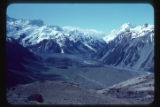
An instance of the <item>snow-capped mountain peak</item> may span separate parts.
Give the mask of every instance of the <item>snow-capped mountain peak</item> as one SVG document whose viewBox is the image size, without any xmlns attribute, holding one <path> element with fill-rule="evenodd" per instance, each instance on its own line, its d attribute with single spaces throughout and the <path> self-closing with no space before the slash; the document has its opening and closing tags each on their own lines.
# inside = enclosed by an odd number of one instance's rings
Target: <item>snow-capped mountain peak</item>
<svg viewBox="0 0 160 107">
<path fill-rule="evenodd" d="M 100 60 L 107 64 L 120 67 L 121 68 L 126 68 L 143 71 L 154 71 L 154 26 L 152 25 L 145 24 L 143 25 L 133 26 L 127 23 L 121 26 L 120 29 L 112 31 L 111 34 L 103 38 L 106 42 L 107 44 L 105 48 L 97 55 L 101 57 Z"/>
<path fill-rule="evenodd" d="M 141 25 L 131 28 L 130 31 L 134 33 L 132 33 L 132 38 L 136 38 L 139 37 L 144 36 L 150 32 L 153 32 L 154 30 L 154 26 L 152 25 L 145 24 L 143 25 L 139 26 Z"/>
<path fill-rule="evenodd" d="M 108 35 L 102 38 L 107 42 L 105 43 L 107 43 L 113 40 L 119 35 L 124 32 L 128 31 L 132 26 L 130 23 L 127 23 L 123 24 L 120 28 L 120 29 L 115 30 L 115 29 L 111 31 L 112 32 Z"/>
<path fill-rule="evenodd" d="M 133 26 L 128 22 L 129 23 L 124 23 L 120 28 L 121 31 L 128 30 Z"/>
<path fill-rule="evenodd" d="M 62 28 L 65 33 L 70 33 L 68 34 L 73 33 L 75 34 L 73 35 L 77 37 L 76 38 L 80 36 L 80 35 L 84 35 L 86 37 L 90 38 L 94 38 L 98 39 L 103 37 L 107 35 L 104 33 L 105 32 L 94 30 L 96 29 L 84 29 L 77 27 L 67 26 L 66 26 L 62 27 Z"/>
<path fill-rule="evenodd" d="M 155 26 L 146 24 L 142 25 L 134 26 L 129 23 L 127 23 L 123 24 L 120 28 L 120 29 L 115 30 L 111 30 L 113 31 L 108 35 L 102 38 L 107 42 L 105 43 L 107 43 L 113 40 L 118 36 L 122 36 L 121 37 L 125 35 L 126 36 L 130 36 L 131 38 L 131 39 L 144 36 L 148 34 L 149 33 L 154 31 L 154 27 Z M 127 35 L 123 33 L 129 33 Z"/>
<path fill-rule="evenodd" d="M 7 17 L 7 35 L 8 37 L 12 37 L 25 47 L 33 47 L 38 46 L 38 49 L 45 50 L 53 50 L 53 47 L 56 48 L 57 52 L 65 53 L 65 47 L 70 47 L 71 50 L 75 45 L 75 51 L 81 51 L 84 53 L 86 53 L 82 51 L 86 50 L 87 52 L 87 49 L 93 52 L 96 52 L 96 48 L 99 49 L 103 47 L 105 43 L 104 40 L 100 37 L 105 36 L 105 33 L 97 31 L 98 30 L 89 29 L 85 30 L 80 28 L 67 26 L 63 27 L 55 26 L 49 26 L 44 24 L 43 21 L 39 20 L 33 20 L 17 19 L 13 19 L 9 17 Z M 45 44 L 45 49 L 44 48 L 43 44 L 44 46 Z M 66 51 L 68 51 L 67 48 Z"/>
</svg>

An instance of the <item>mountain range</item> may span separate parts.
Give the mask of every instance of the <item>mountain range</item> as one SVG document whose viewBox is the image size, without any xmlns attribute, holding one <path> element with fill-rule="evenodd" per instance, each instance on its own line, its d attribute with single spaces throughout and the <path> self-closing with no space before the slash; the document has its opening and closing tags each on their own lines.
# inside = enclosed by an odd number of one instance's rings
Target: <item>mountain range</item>
<svg viewBox="0 0 160 107">
<path fill-rule="evenodd" d="M 38 20 L 29 20 L 19 19 L 15 19 L 8 17 L 7 18 L 7 37 L 11 37 L 15 39 L 22 45 L 25 47 L 29 48 L 32 51 L 38 53 L 64 53 L 71 54 L 88 55 L 88 53 L 95 53 L 102 48 L 105 44 L 105 43 L 102 38 L 99 38 L 100 35 L 104 35 L 104 33 L 96 31 L 97 30 L 85 30 L 77 28 L 70 27 L 68 26 L 64 27 L 54 26 L 48 26 L 44 24 L 43 23 L 42 21 Z"/>
<path fill-rule="evenodd" d="M 149 71 L 153 72 L 154 70 L 154 27 L 155 26 L 146 24 L 139 26 L 132 26 L 131 24 L 127 23 L 123 25 L 122 25 L 120 29 L 116 30 L 114 30 L 111 34 L 106 37 L 104 37 L 104 39 L 107 43 L 107 44 L 98 54 L 98 58 L 106 64 L 109 65 L 116 66 L 120 68 L 133 69 L 131 70 L 140 71 Z"/>
<path fill-rule="evenodd" d="M 49 26 L 45 25 L 43 21 L 39 20 L 14 19 L 7 16 L 7 36 L 16 40 L 21 46 L 28 48 L 32 52 L 43 57 L 55 53 L 66 54 L 89 58 L 98 60 L 107 65 L 115 67 L 128 69 L 136 71 L 145 71 L 154 72 L 154 26 L 146 24 L 142 25 L 134 26 L 128 23 L 123 24 L 120 29 L 114 30 L 107 36 L 105 33 L 94 30 L 88 30 L 67 26 L 63 27 L 55 26 Z"/>
</svg>

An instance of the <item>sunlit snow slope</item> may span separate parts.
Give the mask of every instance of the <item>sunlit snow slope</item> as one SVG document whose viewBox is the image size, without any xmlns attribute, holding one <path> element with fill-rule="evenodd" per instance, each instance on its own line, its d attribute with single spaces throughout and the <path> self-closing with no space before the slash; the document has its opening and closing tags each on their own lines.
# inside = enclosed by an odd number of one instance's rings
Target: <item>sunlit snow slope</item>
<svg viewBox="0 0 160 107">
<path fill-rule="evenodd" d="M 59 53 L 78 54 L 85 55 L 89 53 L 96 53 L 106 44 L 102 38 L 99 38 L 105 35 L 104 33 L 94 30 L 85 30 L 83 29 L 66 26 L 65 27 L 53 26 L 48 26 L 43 23 L 43 21 L 39 20 L 32 20 L 16 19 L 8 17 L 7 18 L 7 36 L 16 39 L 22 46 L 30 48 L 33 52 L 42 53 Z"/>
</svg>

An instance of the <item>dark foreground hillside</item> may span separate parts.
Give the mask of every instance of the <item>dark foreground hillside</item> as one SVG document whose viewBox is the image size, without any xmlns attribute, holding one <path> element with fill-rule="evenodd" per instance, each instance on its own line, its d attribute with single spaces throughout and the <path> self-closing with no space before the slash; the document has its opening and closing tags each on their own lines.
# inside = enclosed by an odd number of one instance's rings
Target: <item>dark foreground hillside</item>
<svg viewBox="0 0 160 107">
<path fill-rule="evenodd" d="M 129 104 L 129 102 L 114 98 L 106 96 L 101 94 L 97 94 L 96 91 L 92 90 L 90 90 L 77 86 L 73 84 L 63 83 L 59 82 L 48 81 L 41 83 L 33 83 L 25 85 L 18 86 L 15 88 L 13 88 L 8 92 L 7 97 L 8 102 L 12 104 Z"/>
<path fill-rule="evenodd" d="M 92 89 L 87 89 L 82 87 L 75 84 L 68 83 L 62 82 L 47 81 L 43 82 L 37 82 L 24 85 L 20 85 L 10 89 L 7 94 L 7 99 L 9 103 L 14 104 L 150 104 L 153 100 L 154 89 L 153 91 L 154 82 L 153 75 L 146 75 L 142 76 L 131 79 L 133 81 L 137 79 L 142 79 L 141 81 L 137 83 L 135 82 L 129 83 L 122 86 L 122 84 L 127 83 L 127 81 L 119 84 L 121 85 L 115 85 L 111 88 L 106 89 L 97 91 Z M 116 91 L 119 86 L 119 93 L 116 93 L 118 92 L 113 90 L 115 89 Z M 146 77 L 149 81 L 149 84 L 147 84 Z M 127 92 L 131 92 L 130 94 Z"/>
</svg>

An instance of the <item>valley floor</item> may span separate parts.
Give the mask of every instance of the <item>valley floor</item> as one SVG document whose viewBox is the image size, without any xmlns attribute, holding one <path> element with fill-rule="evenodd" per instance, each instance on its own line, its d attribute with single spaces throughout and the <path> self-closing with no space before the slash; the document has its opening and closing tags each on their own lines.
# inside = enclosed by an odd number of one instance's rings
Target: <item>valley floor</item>
<svg viewBox="0 0 160 107">
<path fill-rule="evenodd" d="M 123 70 L 112 69 L 111 67 L 81 67 L 77 68 L 77 66 L 71 66 L 66 69 L 62 68 L 58 68 L 54 66 L 48 65 L 46 65 L 50 68 L 45 72 L 41 72 L 41 74 L 40 78 L 46 78 L 46 80 L 42 81 L 32 82 L 34 83 L 24 84 L 18 85 L 7 90 L 7 99 L 8 103 L 13 104 L 68 104 L 78 104 L 82 105 L 89 104 L 140 104 L 149 104 L 153 102 L 154 98 L 154 78 L 153 74 L 148 74 L 142 74 L 140 75 L 136 73 L 123 71 Z M 141 88 L 146 88 L 146 86 L 148 82 L 146 81 L 149 81 L 149 85 L 150 87 L 139 92 L 138 90 L 141 86 Z M 52 79 L 52 75 L 59 75 L 62 77 L 56 80 Z M 129 84 L 127 87 L 118 87 L 121 83 L 125 84 Z M 135 90 L 129 91 L 129 89 L 136 86 L 135 84 L 139 84 Z M 125 81 L 130 81 L 130 78 L 133 82 L 135 79 L 136 83 L 134 83 L 134 82 L 130 84 L 129 83 Z M 151 77 L 146 80 L 145 76 L 149 76 Z M 143 78 L 143 75 L 144 75 L 144 78 L 139 79 L 136 79 L 142 76 Z M 143 95 L 143 97 L 140 96 Z"/>
</svg>

